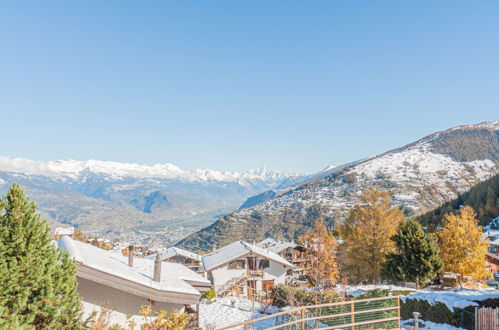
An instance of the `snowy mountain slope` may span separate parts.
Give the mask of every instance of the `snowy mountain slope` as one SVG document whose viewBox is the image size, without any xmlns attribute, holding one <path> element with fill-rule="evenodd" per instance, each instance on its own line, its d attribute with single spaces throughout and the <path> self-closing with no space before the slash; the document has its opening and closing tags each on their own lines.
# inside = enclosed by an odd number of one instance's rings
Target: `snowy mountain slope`
<svg viewBox="0 0 499 330">
<path fill-rule="evenodd" d="M 150 230 L 162 230 L 166 227 L 175 227 L 191 226 L 184 235 L 198 226 L 210 223 L 219 215 L 234 209 L 249 196 L 292 183 L 303 178 L 298 175 L 288 175 L 265 168 L 243 172 L 223 172 L 211 170 L 199 170 L 185 171 L 171 164 L 158 164 L 153 166 L 92 160 L 88 161 L 63 160 L 43 162 L 17 158 L 0 157 L 0 192 L 4 193 L 13 182 L 20 183 L 31 197 L 37 202 L 42 213 L 54 223 L 69 224 L 103 237 L 112 232 L 115 237 L 124 232 L 146 228 Z"/>
<path fill-rule="evenodd" d="M 417 215 L 432 209 L 453 198 L 477 184 L 498 173 L 499 155 L 498 130 L 499 122 L 490 122 L 473 125 L 461 126 L 433 134 L 408 145 L 362 161 L 335 170 L 322 178 L 287 189 L 270 199 L 239 210 L 221 219 L 214 224 L 183 240 L 178 244 L 187 248 L 201 250 L 209 247 L 213 244 L 221 245 L 224 235 L 236 240 L 242 232 L 247 240 L 258 239 L 270 233 L 283 238 L 291 239 L 300 234 L 312 223 L 313 217 L 308 216 L 311 209 L 318 216 L 326 216 L 334 223 L 343 219 L 353 205 L 357 202 L 362 191 L 371 186 L 375 185 L 387 190 L 392 194 L 395 203 L 401 205 L 407 213 Z"/>
<path fill-rule="evenodd" d="M 324 178 L 347 167 L 363 162 L 369 158 L 365 158 L 360 160 L 352 162 L 338 166 L 331 165 L 318 172 L 304 177 L 300 180 L 294 178 L 294 183 L 292 183 L 288 180 L 275 189 L 264 192 L 258 195 L 252 196 L 247 199 L 240 207 L 240 209 L 248 208 L 267 201 L 279 195 L 282 195 L 295 188 L 306 183 Z"/>
</svg>

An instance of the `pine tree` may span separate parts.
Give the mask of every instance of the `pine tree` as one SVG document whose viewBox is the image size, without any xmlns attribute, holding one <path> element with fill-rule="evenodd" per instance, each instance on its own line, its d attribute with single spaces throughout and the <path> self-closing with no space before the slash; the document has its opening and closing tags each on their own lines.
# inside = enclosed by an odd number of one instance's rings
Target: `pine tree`
<svg viewBox="0 0 499 330">
<path fill-rule="evenodd" d="M 331 232 L 328 231 L 322 219 L 319 219 L 316 223 L 311 234 L 304 237 L 301 240 L 306 248 L 304 255 L 305 259 L 305 273 L 307 276 L 311 285 L 318 288 L 331 287 L 335 284 L 338 279 L 339 273 L 336 258 L 337 243 Z"/>
<path fill-rule="evenodd" d="M 431 236 L 426 235 L 418 221 L 410 220 L 400 224 L 397 234 L 391 238 L 395 243 L 397 252 L 388 254 L 386 262 L 383 266 L 382 273 L 383 277 L 394 282 L 410 281 L 415 282 L 418 289 L 429 282 L 437 276 L 442 268 L 442 262 L 439 255 L 438 246 Z"/>
<path fill-rule="evenodd" d="M 482 227 L 478 225 L 475 212 L 469 205 L 461 208 L 459 214 L 446 214 L 443 221 L 444 225 L 437 233 L 440 249 L 440 253 L 444 266 L 445 271 L 461 274 L 463 276 L 470 276 L 477 280 L 482 280 L 488 276 L 486 269 L 486 261 L 485 257 L 488 247 L 487 239 L 483 237 Z"/>
<path fill-rule="evenodd" d="M 0 203 L 0 328 L 27 329 L 71 329 L 80 328 L 81 302 L 76 290 L 76 272 L 74 262 L 69 259 L 67 255 L 52 245 L 49 227 L 37 212 L 35 203 L 28 199 L 20 185 L 14 183 Z"/>
<path fill-rule="evenodd" d="M 380 280 L 381 269 L 387 254 L 394 251 L 394 242 L 390 239 L 396 232 L 398 226 L 405 218 L 399 207 L 391 207 L 391 196 L 386 192 L 373 187 L 364 192 L 361 197 L 361 202 L 353 208 L 343 224 L 337 227 L 340 237 L 345 241 L 340 247 L 342 266 L 351 281 L 366 281 L 374 283 Z"/>
</svg>

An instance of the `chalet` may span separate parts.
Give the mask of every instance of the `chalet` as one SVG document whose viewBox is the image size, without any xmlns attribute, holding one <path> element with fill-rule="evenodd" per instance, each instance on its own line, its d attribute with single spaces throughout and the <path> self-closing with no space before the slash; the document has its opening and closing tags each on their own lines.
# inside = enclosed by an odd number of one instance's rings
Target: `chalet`
<svg viewBox="0 0 499 330">
<path fill-rule="evenodd" d="M 130 314 L 136 319 L 141 306 L 151 304 L 154 311 L 161 310 L 170 311 L 175 308 L 181 310 L 187 305 L 198 305 L 202 292 L 211 289 L 211 283 L 195 272 L 180 264 L 133 257 L 133 253 L 126 257 L 119 252 L 107 251 L 82 242 L 74 240 L 67 236 L 63 237 L 55 243 L 60 248 L 66 251 L 76 261 L 77 271 L 78 291 L 84 304 L 85 313 L 92 313 L 92 308 L 107 307 L 116 315 L 119 322 L 124 323 L 125 315 Z"/>
<path fill-rule="evenodd" d="M 499 273 L 499 237 L 495 238 L 496 237 L 490 239 L 490 245 L 486 254 L 486 258 L 488 271 L 492 274 L 494 274 Z"/>
<path fill-rule="evenodd" d="M 295 268 L 292 264 L 277 254 L 273 252 L 255 245 L 242 241 L 236 241 L 211 253 L 201 257 L 203 267 L 216 292 L 221 293 L 225 290 L 232 284 L 236 283 L 243 294 L 252 297 L 256 292 L 269 291 L 272 286 L 276 284 L 284 284 L 286 280 L 286 275 L 290 269 Z"/>
<path fill-rule="evenodd" d="M 288 271 L 288 275 L 298 276 L 303 274 L 305 269 L 305 247 L 292 242 L 276 240 L 272 238 L 267 238 L 257 243 L 257 246 L 264 248 L 277 254 L 292 264 L 295 268 Z"/>
<path fill-rule="evenodd" d="M 164 250 L 158 252 L 160 260 L 168 262 L 172 262 L 181 264 L 196 272 L 205 272 L 201 264 L 201 256 L 197 254 L 180 248 L 175 247 L 171 247 Z"/>
</svg>

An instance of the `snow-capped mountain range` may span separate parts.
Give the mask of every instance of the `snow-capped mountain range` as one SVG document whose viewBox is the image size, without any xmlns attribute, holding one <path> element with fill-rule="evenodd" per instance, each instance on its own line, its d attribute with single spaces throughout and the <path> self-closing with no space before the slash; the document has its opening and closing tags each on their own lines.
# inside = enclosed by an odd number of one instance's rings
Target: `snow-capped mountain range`
<svg viewBox="0 0 499 330">
<path fill-rule="evenodd" d="M 55 224 L 66 224 L 78 227 L 85 232 L 100 236 L 115 237 L 123 233 L 145 229 L 162 231 L 166 228 L 184 228 L 184 235 L 204 224 L 211 223 L 218 216 L 237 208 L 247 197 L 271 189 L 281 189 L 302 180 L 303 176 L 278 172 L 265 167 L 259 169 L 242 172 L 224 172 L 206 169 L 185 171 L 171 164 L 144 165 L 94 160 L 82 161 L 72 160 L 40 161 L 18 158 L 0 157 L 0 192 L 5 192 L 13 182 L 21 183 L 30 197 L 38 203 L 41 213 Z"/>
<path fill-rule="evenodd" d="M 239 210 L 224 217 L 212 225 L 184 239 L 179 245 L 195 250 L 210 248 L 211 244 L 223 245 L 223 237 L 230 237 L 235 240 L 241 236 L 248 240 L 257 240 L 265 236 L 272 235 L 278 238 L 292 239 L 303 233 L 313 221 L 313 215 L 328 217 L 332 223 L 342 220 L 359 200 L 359 196 L 366 188 L 375 185 L 389 191 L 393 198 L 394 203 L 401 205 L 409 215 L 417 215 L 433 209 L 477 184 L 497 174 L 499 167 L 499 121 L 470 125 L 466 125 L 435 133 L 403 147 L 389 151 L 380 155 L 334 168 L 321 175 L 314 175 L 297 185 L 291 185 L 283 189 L 267 191 L 261 194 L 262 198 L 251 197 Z"/>
<path fill-rule="evenodd" d="M 293 174 L 289 175 L 264 167 L 243 172 L 224 172 L 207 169 L 200 169 L 185 171 L 174 165 L 169 163 L 163 164 L 156 164 L 151 166 L 132 163 L 125 163 L 95 160 L 80 161 L 76 160 L 37 161 L 21 158 L 13 158 L 0 156 L 0 171 L 6 172 L 20 173 L 30 175 L 36 175 L 59 178 L 69 178 L 75 180 L 89 173 L 104 175 L 117 180 L 128 177 L 139 178 L 150 178 L 173 179 L 180 180 L 186 182 L 206 182 L 213 181 L 247 183 L 247 181 L 275 181 L 284 180 L 290 177 L 299 177 L 299 175 Z"/>
</svg>

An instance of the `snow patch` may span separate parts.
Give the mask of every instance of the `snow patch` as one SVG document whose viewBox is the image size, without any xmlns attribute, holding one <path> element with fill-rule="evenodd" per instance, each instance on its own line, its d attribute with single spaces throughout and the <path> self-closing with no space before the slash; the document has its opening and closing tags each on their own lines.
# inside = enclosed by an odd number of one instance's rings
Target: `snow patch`
<svg viewBox="0 0 499 330">
<path fill-rule="evenodd" d="M 433 291 L 421 291 L 409 294 L 409 295 L 400 297 L 403 301 L 410 299 L 425 300 L 432 305 L 434 305 L 440 302 L 444 304 L 452 311 L 456 308 L 460 308 L 462 309 L 469 306 L 479 306 L 475 301 L 480 301 L 493 298 L 499 298 L 499 290 L 493 289 L 482 289 L 480 290 L 470 290 L 442 291 L 435 292 Z"/>
<path fill-rule="evenodd" d="M 425 321 L 420 319 L 419 322 L 419 328 L 421 329 L 434 330 L 465 330 L 462 328 L 454 327 L 454 326 L 447 324 L 437 323 L 429 321 Z M 410 329 L 414 328 L 415 322 L 414 318 L 409 320 L 405 320 L 401 321 L 401 327 L 405 329 Z"/>
</svg>

